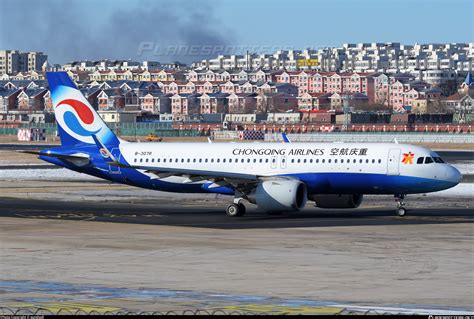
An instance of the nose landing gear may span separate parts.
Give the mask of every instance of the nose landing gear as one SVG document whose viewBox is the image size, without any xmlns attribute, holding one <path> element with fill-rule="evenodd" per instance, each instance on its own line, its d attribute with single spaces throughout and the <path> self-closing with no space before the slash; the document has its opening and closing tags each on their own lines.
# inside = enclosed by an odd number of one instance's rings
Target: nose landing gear
<svg viewBox="0 0 474 319">
<path fill-rule="evenodd" d="M 397 203 L 397 207 L 396 212 L 398 216 L 402 217 L 406 215 L 406 209 L 404 208 L 405 204 L 404 200 L 405 196 L 405 194 L 395 194 L 395 196 L 394 196 Z"/>
</svg>

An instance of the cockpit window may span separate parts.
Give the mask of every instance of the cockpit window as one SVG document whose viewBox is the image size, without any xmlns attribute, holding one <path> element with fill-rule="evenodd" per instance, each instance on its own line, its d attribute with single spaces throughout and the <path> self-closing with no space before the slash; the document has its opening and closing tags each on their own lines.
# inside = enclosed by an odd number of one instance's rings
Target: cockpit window
<svg viewBox="0 0 474 319">
<path fill-rule="evenodd" d="M 433 159 L 430 157 L 426 157 L 425 160 L 425 164 L 428 164 L 433 163 Z"/>
<path fill-rule="evenodd" d="M 418 157 L 417 162 L 417 164 L 423 164 L 424 158 L 425 157 Z"/>
<path fill-rule="evenodd" d="M 439 163 L 445 163 L 442 159 L 441 157 L 433 157 L 434 162 Z"/>
</svg>

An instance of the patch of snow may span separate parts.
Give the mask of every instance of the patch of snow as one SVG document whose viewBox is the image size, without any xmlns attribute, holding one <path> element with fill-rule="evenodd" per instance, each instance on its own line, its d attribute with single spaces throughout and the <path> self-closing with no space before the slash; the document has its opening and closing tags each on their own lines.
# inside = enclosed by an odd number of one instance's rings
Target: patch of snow
<svg viewBox="0 0 474 319">
<path fill-rule="evenodd" d="M 427 197 L 467 197 L 472 198 L 474 193 L 474 183 L 461 183 L 456 186 L 452 188 L 445 190 L 426 194 Z"/>
<path fill-rule="evenodd" d="M 458 169 L 463 175 L 474 175 L 474 161 L 459 161 L 451 164 Z"/>
<path fill-rule="evenodd" d="M 86 174 L 79 173 L 63 168 L 59 169 L 22 169 L 0 170 L 0 179 L 5 180 L 39 180 L 58 181 L 62 181 L 67 180 L 67 181 L 90 180 L 101 180 L 97 178 Z"/>
</svg>

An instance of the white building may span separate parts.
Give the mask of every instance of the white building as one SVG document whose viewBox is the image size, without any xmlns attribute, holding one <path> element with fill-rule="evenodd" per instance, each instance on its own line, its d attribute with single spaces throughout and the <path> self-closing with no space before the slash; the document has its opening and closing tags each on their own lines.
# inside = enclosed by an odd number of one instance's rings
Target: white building
<svg viewBox="0 0 474 319">
<path fill-rule="evenodd" d="M 284 69 L 288 70 L 313 69 L 325 71 L 374 72 L 407 73 L 414 74 L 418 79 L 434 84 L 438 84 L 448 80 L 457 80 L 458 75 L 463 76 L 468 72 L 473 70 L 474 48 L 474 43 L 417 44 L 411 45 L 406 45 L 398 43 L 358 43 L 356 44 L 345 44 L 339 48 L 327 48 L 298 50 L 281 50 L 271 54 L 221 55 L 213 59 L 209 59 L 194 63 L 193 67 L 199 69 L 221 70 L 244 69 Z"/>
</svg>

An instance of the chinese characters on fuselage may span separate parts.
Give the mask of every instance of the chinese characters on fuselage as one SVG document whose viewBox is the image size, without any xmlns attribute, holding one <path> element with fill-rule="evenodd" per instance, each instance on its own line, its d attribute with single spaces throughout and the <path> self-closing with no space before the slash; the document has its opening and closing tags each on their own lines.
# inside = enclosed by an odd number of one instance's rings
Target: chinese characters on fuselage
<svg viewBox="0 0 474 319">
<path fill-rule="evenodd" d="M 289 150 L 285 149 L 275 149 L 269 148 L 263 149 L 237 148 L 232 150 L 232 154 L 238 156 L 248 156 L 252 155 L 261 156 L 265 155 L 270 156 L 282 155 L 295 156 L 321 156 L 326 155 L 335 156 L 345 156 L 343 155 L 352 156 L 367 156 L 368 148 L 332 148 L 328 150 L 320 148 L 313 149 L 295 148 Z"/>
</svg>

